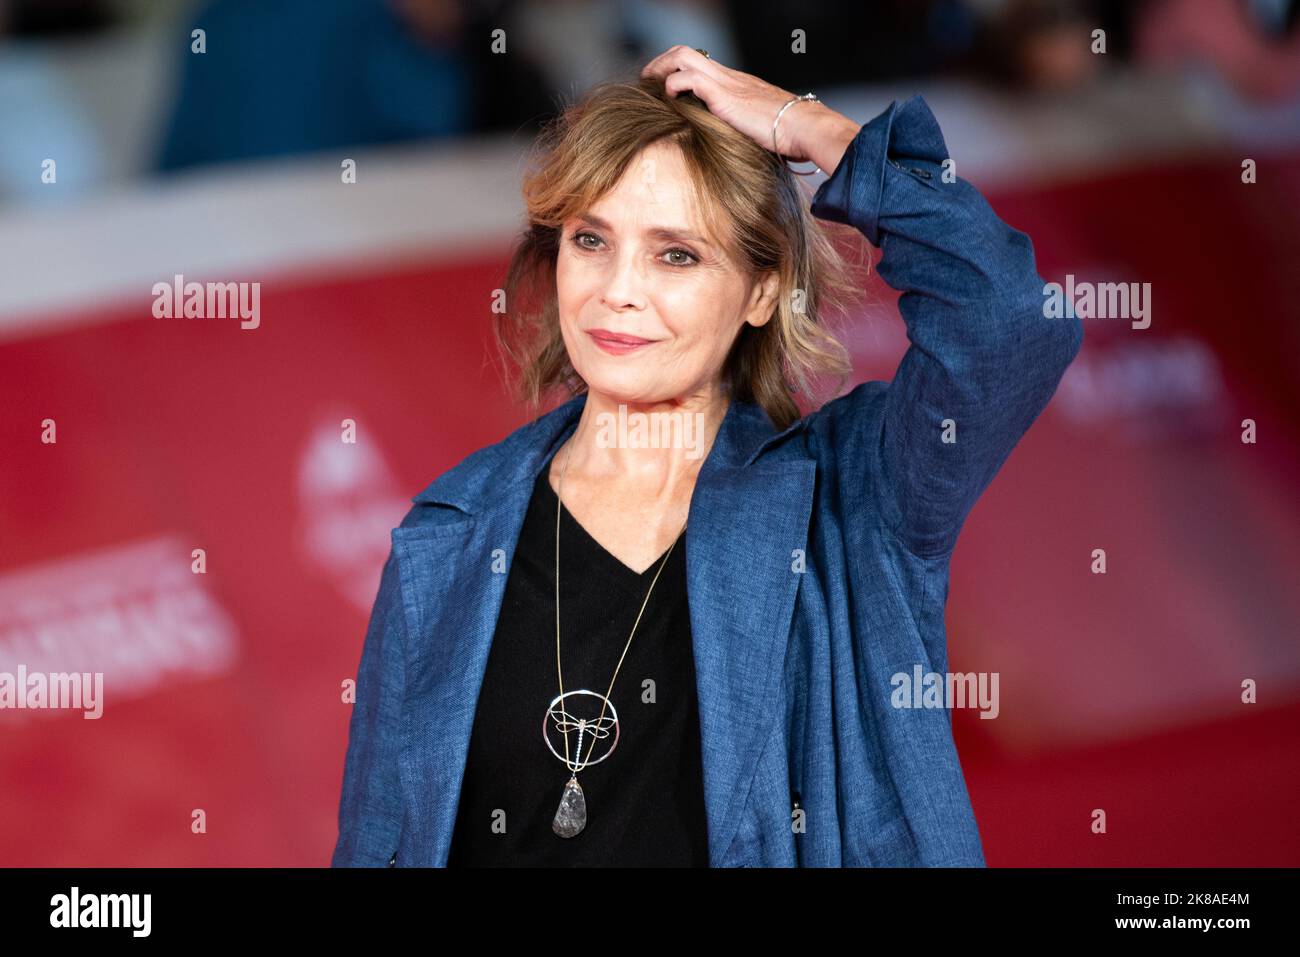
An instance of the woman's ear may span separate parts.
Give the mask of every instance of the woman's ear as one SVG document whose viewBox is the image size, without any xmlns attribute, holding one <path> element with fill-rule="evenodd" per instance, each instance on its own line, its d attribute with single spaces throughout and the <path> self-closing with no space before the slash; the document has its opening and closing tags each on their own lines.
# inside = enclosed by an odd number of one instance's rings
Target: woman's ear
<svg viewBox="0 0 1300 957">
<path fill-rule="evenodd" d="M 766 324 L 771 318 L 776 307 L 779 288 L 779 274 L 773 270 L 760 275 L 753 285 L 750 296 L 750 302 L 746 312 L 744 321 L 756 327 Z"/>
</svg>

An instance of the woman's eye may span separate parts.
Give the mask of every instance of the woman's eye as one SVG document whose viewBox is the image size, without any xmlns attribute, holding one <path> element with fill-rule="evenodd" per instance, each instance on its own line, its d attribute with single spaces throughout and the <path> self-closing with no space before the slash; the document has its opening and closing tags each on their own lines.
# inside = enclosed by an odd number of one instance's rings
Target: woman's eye
<svg viewBox="0 0 1300 957">
<path fill-rule="evenodd" d="M 584 238 L 594 240 L 597 245 L 601 241 L 593 234 L 584 232 L 580 232 L 573 235 L 573 240 L 580 248 L 587 249 L 594 249 L 596 245 L 590 245 L 583 242 Z"/>
<path fill-rule="evenodd" d="M 687 266 L 697 261 L 697 257 L 685 249 L 679 248 L 675 248 L 666 252 L 665 256 L 681 255 L 686 260 L 671 261 L 669 265 L 680 266 Z"/>
</svg>

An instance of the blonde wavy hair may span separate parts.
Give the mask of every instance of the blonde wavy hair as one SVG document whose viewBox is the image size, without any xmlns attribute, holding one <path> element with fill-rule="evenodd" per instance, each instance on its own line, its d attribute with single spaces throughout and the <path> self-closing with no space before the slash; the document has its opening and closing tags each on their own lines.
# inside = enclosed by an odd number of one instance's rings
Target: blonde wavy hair
<svg viewBox="0 0 1300 957">
<path fill-rule="evenodd" d="M 773 269 L 780 281 L 772 318 L 760 328 L 745 323 L 720 372 L 729 397 L 759 404 L 780 430 L 801 417 L 797 395 L 812 395 L 825 376 L 837 376 L 836 393 L 852 368 L 847 351 L 829 329 L 828 315 L 843 311 L 862 289 L 857 267 L 838 252 L 832 238 L 841 232 L 863 250 L 860 234 L 850 227 L 819 220 L 808 211 L 810 199 L 782 160 L 710 113 L 703 102 L 688 92 L 670 98 L 657 78 L 601 84 L 543 126 L 529 158 L 522 186 L 528 224 L 515 245 L 504 284 L 506 310 L 495 315 L 494 330 L 507 378 L 520 398 L 536 408 L 545 394 L 561 386 L 572 396 L 587 388 L 571 364 L 560 331 L 556 286 L 556 267 L 563 222 L 586 211 L 618 182 L 639 151 L 662 140 L 679 147 L 690 175 L 697 206 L 712 235 L 721 239 L 752 280 Z"/>
</svg>

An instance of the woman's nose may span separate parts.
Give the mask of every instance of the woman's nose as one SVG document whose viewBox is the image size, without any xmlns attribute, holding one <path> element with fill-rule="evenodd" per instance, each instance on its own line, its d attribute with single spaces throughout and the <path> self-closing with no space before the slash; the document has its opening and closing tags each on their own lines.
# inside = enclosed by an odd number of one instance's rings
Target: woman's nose
<svg viewBox="0 0 1300 957">
<path fill-rule="evenodd" d="M 615 312 L 627 309 L 641 309 L 645 307 L 646 287 L 649 280 L 642 258 L 638 253 L 621 253 L 613 258 L 605 282 L 602 298 L 602 303 Z"/>
</svg>

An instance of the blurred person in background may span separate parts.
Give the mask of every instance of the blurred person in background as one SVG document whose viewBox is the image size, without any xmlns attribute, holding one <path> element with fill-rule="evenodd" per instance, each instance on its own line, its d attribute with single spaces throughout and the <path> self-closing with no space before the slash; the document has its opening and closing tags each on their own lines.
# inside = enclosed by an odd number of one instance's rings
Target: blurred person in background
<svg viewBox="0 0 1300 957">
<path fill-rule="evenodd" d="M 978 23 L 973 50 L 974 73 L 1016 89 L 1031 91 L 1066 91 L 1083 87 L 1113 63 L 1130 61 L 1147 68 L 1161 69 L 1191 64 L 1212 70 L 1243 98 L 1263 102 L 1288 101 L 1300 87 L 1300 36 L 1297 0 L 968 0 L 967 5 Z M 1096 30 L 1104 32 L 1105 53 L 1092 52 Z"/>
<path fill-rule="evenodd" d="M 792 87 L 822 87 L 954 73 L 963 68 L 972 48 L 978 21 L 970 4 L 954 0 L 841 0 L 812 4 L 802 0 L 727 0 L 726 6 L 745 68 L 769 77 L 772 83 Z M 796 41 L 801 44 L 802 53 L 795 53 Z"/>
<path fill-rule="evenodd" d="M 1121 0 L 878 0 L 863 3 L 846 0 L 814 5 L 797 0 L 731 0 L 728 5 L 745 63 L 782 83 L 816 85 L 874 83 L 928 77 L 968 77 L 1015 89 L 1065 89 L 1085 84 L 1101 67 L 1089 47 L 1091 30 L 1098 26 L 1107 30 L 1113 55 L 1123 58 L 1127 50 L 1129 7 Z M 796 31 L 802 31 L 804 55 L 791 56 Z"/>
<path fill-rule="evenodd" d="M 1292 99 L 1300 88 L 1300 3 L 1295 0 L 1153 0 L 1145 5 L 1139 28 L 1138 51 L 1143 62 L 1157 68 L 1199 63 L 1215 70 L 1241 97 L 1262 103 L 1275 103 Z"/>
<path fill-rule="evenodd" d="M 254 5 L 232 0 L 213 0 L 195 13 L 191 28 L 206 30 L 206 54 L 192 53 L 187 42 L 181 54 L 179 93 L 167 126 L 158 167 L 165 169 L 331 148 L 497 131 L 533 133 L 557 110 L 556 94 L 583 92 L 599 77 L 644 61 L 648 51 L 667 47 L 671 36 L 692 35 L 727 57 L 733 50 L 722 4 L 687 0 L 272 0 Z"/>
<path fill-rule="evenodd" d="M 104 147 L 85 105 L 46 54 L 48 43 L 94 36 L 113 25 L 116 17 L 106 0 L 0 0 L 0 45 L 4 61 L 0 76 L 0 200 L 8 201 L 20 196 L 24 202 L 59 202 L 96 180 Z M 55 171 L 62 190 L 48 189 L 43 179 L 43 164 L 52 158 L 58 162 Z"/>
<path fill-rule="evenodd" d="M 979 24 L 974 61 L 976 75 L 1014 89 L 1043 92 L 1066 91 L 1086 85 L 1110 62 L 1127 59 L 1129 50 L 1128 5 L 1090 0 L 971 0 L 971 7 L 979 9 Z M 1104 30 L 1108 60 L 1093 52 L 1093 30 Z"/>
<path fill-rule="evenodd" d="M 542 77 L 525 55 L 495 56 L 489 49 L 491 29 L 508 21 L 518 3 L 465 0 L 269 0 L 261 3 L 215 0 L 197 11 L 190 27 L 205 30 L 206 53 L 193 53 L 187 36 L 181 49 L 179 93 L 167 124 L 158 165 L 165 170 L 210 163 L 315 151 L 332 148 L 444 137 L 538 123 L 554 108 Z"/>
<path fill-rule="evenodd" d="M 520 5 L 516 11 L 519 43 L 542 66 L 551 89 L 565 95 L 580 95 L 602 78 L 620 72 L 633 71 L 657 52 L 673 44 L 678 37 L 689 37 L 720 59 L 737 56 L 724 4 L 715 0 L 531 0 Z"/>
</svg>

